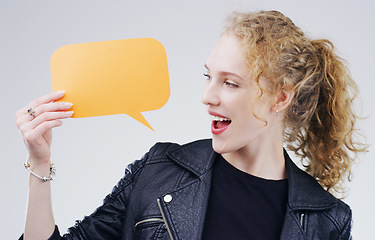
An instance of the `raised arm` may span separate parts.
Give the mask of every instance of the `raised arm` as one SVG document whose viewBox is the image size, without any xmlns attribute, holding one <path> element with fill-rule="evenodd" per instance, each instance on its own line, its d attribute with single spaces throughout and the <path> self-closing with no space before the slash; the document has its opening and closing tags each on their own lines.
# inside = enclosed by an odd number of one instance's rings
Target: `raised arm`
<svg viewBox="0 0 375 240">
<path fill-rule="evenodd" d="M 73 104 L 64 102 L 53 102 L 61 98 L 65 92 L 54 92 L 37 99 L 28 104 L 16 113 L 16 123 L 23 137 L 24 141 L 29 153 L 28 162 L 31 171 L 41 177 L 48 177 L 50 173 L 50 149 L 52 138 L 52 128 L 57 127 L 62 125 L 62 119 L 68 118 L 72 116 L 73 112 L 68 111 Z M 24 239 L 30 240 L 35 239 L 49 239 L 55 228 L 55 223 L 52 210 L 50 186 L 50 181 L 45 182 L 34 175 L 30 173 L 29 188 L 29 195 L 26 222 L 25 226 Z"/>
</svg>

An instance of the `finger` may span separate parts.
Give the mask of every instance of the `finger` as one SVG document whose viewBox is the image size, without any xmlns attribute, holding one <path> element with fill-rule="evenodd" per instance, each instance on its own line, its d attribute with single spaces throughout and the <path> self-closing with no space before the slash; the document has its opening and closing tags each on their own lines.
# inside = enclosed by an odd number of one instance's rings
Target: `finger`
<svg viewBox="0 0 375 240">
<path fill-rule="evenodd" d="M 21 128 L 21 126 L 28 122 L 29 122 L 34 119 L 34 117 L 30 115 L 26 112 L 26 115 L 25 113 L 21 114 L 20 115 L 17 111 L 16 118 L 16 124 L 19 129 Z"/>
<path fill-rule="evenodd" d="M 52 121 L 48 121 L 44 122 L 36 127 L 34 130 L 34 134 L 37 136 L 41 136 L 47 131 L 55 127 L 58 127 L 62 125 L 64 123 L 60 120 L 50 120 Z"/>
<path fill-rule="evenodd" d="M 42 104 L 32 110 L 34 110 L 34 118 L 46 112 L 53 112 L 64 111 L 69 110 L 72 106 L 73 105 L 72 103 L 64 102 L 49 102 L 51 103 L 43 104 Z"/>
<path fill-rule="evenodd" d="M 24 115 L 20 115 L 16 117 L 16 124 L 20 131 L 23 132 L 25 130 L 25 126 L 29 125 L 31 121 L 35 119 L 34 117 L 28 114 L 22 114 Z"/>
<path fill-rule="evenodd" d="M 33 117 L 31 116 L 24 116 L 22 120 L 17 120 L 17 126 L 23 136 L 27 135 L 27 134 L 43 122 L 48 121 L 61 119 L 65 119 L 71 117 L 73 113 L 74 112 L 71 111 L 67 112 L 47 112 L 42 114 L 34 119 L 34 118 L 31 120 L 26 118 Z"/>
<path fill-rule="evenodd" d="M 49 130 L 55 127 L 58 127 L 62 125 L 64 123 L 60 120 L 50 120 L 52 121 L 47 121 L 42 123 L 36 127 L 36 128 L 29 131 L 24 134 L 24 138 L 29 144 L 33 142 L 34 142 L 41 137 Z"/>
<path fill-rule="evenodd" d="M 16 117 L 16 122 L 17 126 L 23 134 L 27 131 L 34 128 L 38 125 L 43 121 L 49 121 L 55 119 L 62 119 L 71 117 L 73 113 L 71 112 L 61 113 L 60 111 L 64 111 L 70 109 L 72 105 L 71 103 L 63 102 L 59 102 L 55 103 L 53 102 L 51 103 L 43 104 L 38 107 L 34 109 L 34 115 L 32 115 L 27 112 L 23 114 Z M 49 112 L 53 113 L 55 110 L 55 113 L 60 113 L 62 114 L 53 114 L 43 115 L 42 117 L 38 118 L 37 117 L 45 113 L 49 113 Z"/>
<path fill-rule="evenodd" d="M 33 114 L 31 114 L 27 111 L 26 111 L 22 114 L 20 114 L 16 115 L 16 120 L 17 126 L 19 126 L 23 123 L 32 121 L 35 118 L 45 112 L 61 111 L 65 111 L 70 109 L 71 108 L 73 104 L 72 103 L 64 102 L 50 102 L 52 103 L 42 104 L 35 108 L 33 108 Z"/>
<path fill-rule="evenodd" d="M 63 97 L 65 92 L 66 91 L 56 91 L 58 92 L 53 92 L 38 98 L 34 100 L 28 104 L 23 108 L 20 109 L 18 113 L 19 114 L 21 114 L 28 110 L 30 108 L 35 108 L 42 104 L 50 103 L 51 102 L 59 99 Z"/>
<path fill-rule="evenodd" d="M 46 104 L 50 103 L 55 100 L 59 99 L 63 96 L 65 92 L 63 91 L 56 91 L 58 92 L 53 92 L 37 99 L 28 104 L 24 107 L 20 109 L 16 112 L 16 123 L 19 128 L 21 124 L 32 120 L 36 117 L 37 113 L 36 114 L 35 108 L 41 104 L 46 103 Z M 33 111 L 32 115 L 29 111 L 29 108 L 30 109 L 34 110 Z M 67 104 L 66 106 L 65 104 L 65 109 L 69 109 Z M 59 105 L 62 106 L 64 109 L 64 105 Z"/>
<path fill-rule="evenodd" d="M 63 111 L 69 110 L 73 105 L 72 103 L 66 102 L 51 102 L 53 103 L 39 105 L 35 110 L 37 114 L 39 112 L 40 114 L 46 112 Z"/>
<path fill-rule="evenodd" d="M 28 129 L 33 129 L 44 122 L 55 120 L 59 120 L 69 118 L 73 115 L 74 112 L 72 111 L 65 111 L 61 112 L 45 112 L 41 114 L 27 124 L 26 123 Z"/>
<path fill-rule="evenodd" d="M 18 128 L 22 131 L 26 124 L 27 126 L 31 121 L 35 119 L 35 110 L 32 116 L 32 114 L 31 114 L 26 110 L 25 109 L 23 113 L 20 109 L 16 114 L 16 124 Z"/>
</svg>

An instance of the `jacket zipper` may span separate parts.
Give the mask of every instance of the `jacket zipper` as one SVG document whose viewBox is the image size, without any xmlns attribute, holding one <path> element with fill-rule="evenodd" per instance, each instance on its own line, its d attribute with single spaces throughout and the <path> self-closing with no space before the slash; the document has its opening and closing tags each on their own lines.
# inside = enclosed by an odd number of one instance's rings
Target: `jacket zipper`
<svg viewBox="0 0 375 240">
<path fill-rule="evenodd" d="M 303 230 L 304 228 L 304 223 L 303 225 L 304 221 L 305 215 L 303 212 L 300 217 L 300 224 L 302 228 Z"/>
<path fill-rule="evenodd" d="M 152 222 L 164 222 L 164 220 L 160 218 L 148 218 L 150 219 L 145 219 L 140 221 L 135 224 L 135 228 L 136 227 L 141 224 L 143 223 Z"/>
<path fill-rule="evenodd" d="M 157 202 L 158 206 L 162 216 L 164 223 L 170 238 L 172 240 L 174 239 L 171 232 L 165 217 L 165 215 L 162 209 L 161 203 L 159 198 L 158 197 Z"/>
</svg>

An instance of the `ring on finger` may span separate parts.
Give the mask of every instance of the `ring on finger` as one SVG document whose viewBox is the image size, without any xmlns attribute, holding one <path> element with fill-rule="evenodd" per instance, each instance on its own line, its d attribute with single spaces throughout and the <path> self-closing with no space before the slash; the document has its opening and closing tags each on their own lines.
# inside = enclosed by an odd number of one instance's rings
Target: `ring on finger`
<svg viewBox="0 0 375 240">
<path fill-rule="evenodd" d="M 35 110 L 34 109 L 30 107 L 27 111 L 29 115 L 35 117 L 33 118 L 37 117 L 35 115 Z"/>
</svg>

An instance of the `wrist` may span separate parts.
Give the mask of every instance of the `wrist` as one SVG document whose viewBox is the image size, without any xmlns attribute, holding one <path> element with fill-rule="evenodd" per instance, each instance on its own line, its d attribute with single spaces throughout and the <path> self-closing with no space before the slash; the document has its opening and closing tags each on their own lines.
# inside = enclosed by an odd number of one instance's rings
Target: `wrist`
<svg viewBox="0 0 375 240">
<path fill-rule="evenodd" d="M 50 162 L 51 162 L 50 157 L 45 157 L 41 158 L 35 157 L 31 155 L 29 155 L 26 161 L 30 163 L 32 169 L 42 169 L 49 168 Z"/>
<path fill-rule="evenodd" d="M 37 178 L 43 181 L 43 182 L 52 181 L 54 178 L 56 171 L 54 164 L 52 162 L 42 163 L 38 165 L 33 165 L 28 161 L 27 161 L 24 164 L 25 169 L 30 172 L 30 176 L 36 177 Z"/>
</svg>

